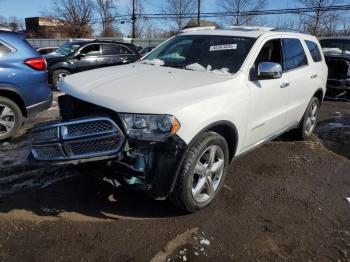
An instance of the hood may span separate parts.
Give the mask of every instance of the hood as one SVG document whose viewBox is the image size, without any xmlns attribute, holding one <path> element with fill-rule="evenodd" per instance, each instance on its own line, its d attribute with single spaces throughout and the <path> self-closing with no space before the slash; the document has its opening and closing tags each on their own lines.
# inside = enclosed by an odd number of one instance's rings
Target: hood
<svg viewBox="0 0 350 262">
<path fill-rule="evenodd" d="M 44 55 L 43 56 L 47 62 L 49 67 L 51 64 L 67 60 L 67 57 L 65 56 L 63 56 L 55 52 L 54 52 Z"/>
<path fill-rule="evenodd" d="M 213 73 L 192 71 L 167 67 L 143 64 L 139 62 L 132 64 L 105 68 L 88 71 L 66 77 L 60 84 L 60 89 L 64 92 L 70 95 L 97 105 L 111 109 L 117 112 L 173 114 L 176 110 L 185 106 L 207 98 L 210 99 L 224 91 L 224 90 L 235 76 L 230 76 L 218 75 Z"/>
</svg>

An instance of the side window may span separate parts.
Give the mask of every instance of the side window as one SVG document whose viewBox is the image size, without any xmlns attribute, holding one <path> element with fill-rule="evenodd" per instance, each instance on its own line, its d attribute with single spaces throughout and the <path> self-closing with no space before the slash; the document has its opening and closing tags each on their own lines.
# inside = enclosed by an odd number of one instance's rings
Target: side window
<svg viewBox="0 0 350 262">
<path fill-rule="evenodd" d="M 286 71 L 298 68 L 308 64 L 306 55 L 303 47 L 299 39 L 287 39 L 287 38 L 282 40 L 283 42 L 283 58 L 284 64 L 283 68 L 285 72 Z"/>
<path fill-rule="evenodd" d="M 2 43 L 0 41 L 0 57 L 5 55 L 6 54 L 11 53 L 11 49 L 10 49 Z"/>
<path fill-rule="evenodd" d="M 318 46 L 315 42 L 307 40 L 305 42 L 310 52 L 314 62 L 318 62 L 322 61 L 322 56 Z"/>
<path fill-rule="evenodd" d="M 258 68 L 259 63 L 264 62 L 273 62 L 282 65 L 282 55 L 281 40 L 279 39 L 273 39 L 265 43 L 260 52 L 254 64 L 255 68 Z"/>
<path fill-rule="evenodd" d="M 130 49 L 126 47 L 121 45 L 120 48 L 122 54 L 133 54 L 133 51 L 132 53 Z"/>
<path fill-rule="evenodd" d="M 100 54 L 100 45 L 98 44 L 91 44 L 93 45 L 89 45 L 83 48 L 80 53 L 83 54 L 85 54 L 87 56 L 99 56 Z"/>
<path fill-rule="evenodd" d="M 111 55 L 128 54 L 134 54 L 126 47 L 121 45 L 111 44 L 103 44 L 102 47 L 102 54 L 105 55 Z"/>
</svg>

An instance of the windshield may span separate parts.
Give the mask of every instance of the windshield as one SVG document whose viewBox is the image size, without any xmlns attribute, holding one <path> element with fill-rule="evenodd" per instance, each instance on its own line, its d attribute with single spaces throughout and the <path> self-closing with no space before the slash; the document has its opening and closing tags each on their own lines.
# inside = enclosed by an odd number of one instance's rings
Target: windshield
<svg viewBox="0 0 350 262">
<path fill-rule="evenodd" d="M 340 53 L 338 54 L 345 53 L 350 54 L 350 40 L 340 39 L 325 39 L 320 41 L 321 47 L 322 45 L 323 52 L 327 53 Z"/>
<path fill-rule="evenodd" d="M 212 72 L 222 74 L 234 74 L 239 70 L 256 39 L 252 38 L 227 36 L 207 35 L 179 35 L 168 41 L 145 57 L 141 62 L 161 66 L 165 66 L 183 69 L 206 72 Z"/>
<path fill-rule="evenodd" d="M 56 53 L 60 54 L 58 55 L 66 56 L 70 55 L 76 52 L 81 46 L 80 44 L 72 43 L 67 43 L 65 44 L 56 50 Z"/>
</svg>

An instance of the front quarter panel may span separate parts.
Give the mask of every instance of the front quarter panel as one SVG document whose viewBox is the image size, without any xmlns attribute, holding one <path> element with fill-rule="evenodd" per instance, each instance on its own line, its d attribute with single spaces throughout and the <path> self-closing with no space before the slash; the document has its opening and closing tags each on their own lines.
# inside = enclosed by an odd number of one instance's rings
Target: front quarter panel
<svg viewBox="0 0 350 262">
<path fill-rule="evenodd" d="M 218 122 L 227 121 L 236 127 L 238 135 L 237 148 L 236 152 L 239 152 L 243 145 L 247 122 L 250 102 L 249 95 L 249 90 L 244 83 L 244 74 L 240 73 L 240 75 L 229 81 L 225 82 L 223 87 L 219 88 L 216 95 L 196 102 L 184 107 L 175 114 L 181 125 L 181 127 L 178 132 L 178 136 L 188 144 L 201 132 L 214 123 Z"/>
</svg>

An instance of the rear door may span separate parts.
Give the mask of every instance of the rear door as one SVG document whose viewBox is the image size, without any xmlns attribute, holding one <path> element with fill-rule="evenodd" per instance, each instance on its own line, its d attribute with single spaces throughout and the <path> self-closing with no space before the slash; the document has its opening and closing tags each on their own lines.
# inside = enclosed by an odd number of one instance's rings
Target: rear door
<svg viewBox="0 0 350 262">
<path fill-rule="evenodd" d="M 287 88 L 290 93 L 290 97 L 287 110 L 288 112 L 288 117 L 291 123 L 297 124 L 301 119 L 311 98 L 316 91 L 317 79 L 320 77 L 317 69 L 317 65 L 314 65 L 307 54 L 307 47 L 304 41 L 296 37 L 291 37 L 286 35 L 282 37 L 283 53 L 283 68 L 284 74 L 289 80 L 290 85 Z"/>
<path fill-rule="evenodd" d="M 269 138 L 282 130 L 288 126 L 289 121 L 287 117 L 287 105 L 289 101 L 289 90 L 288 88 L 289 80 L 287 76 L 283 74 L 281 78 L 275 79 L 248 81 L 248 85 L 251 93 L 251 104 L 248 125 L 248 133 L 246 138 L 245 147 L 243 150 L 247 150 L 254 146 L 261 141 Z M 260 62 L 273 62 L 283 65 L 281 38 L 276 36 L 267 38 L 260 46 L 259 51 L 252 66 L 252 71 L 256 71 Z"/>
</svg>

